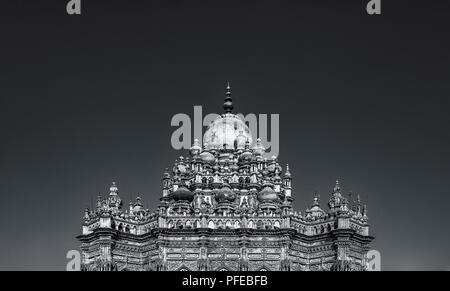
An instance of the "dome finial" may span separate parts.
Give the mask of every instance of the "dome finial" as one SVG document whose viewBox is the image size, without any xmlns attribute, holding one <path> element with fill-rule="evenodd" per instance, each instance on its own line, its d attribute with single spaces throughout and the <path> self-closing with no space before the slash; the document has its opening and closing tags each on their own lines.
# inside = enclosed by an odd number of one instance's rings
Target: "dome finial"
<svg viewBox="0 0 450 291">
<path fill-rule="evenodd" d="M 320 197 L 318 193 L 317 194 L 317 190 L 314 194 L 313 202 L 313 206 L 318 205 L 319 205 Z"/>
<path fill-rule="evenodd" d="M 289 176 L 290 178 L 291 175 L 289 167 L 289 164 L 286 164 L 286 167 L 285 176 Z"/>
<path fill-rule="evenodd" d="M 118 193 L 118 188 L 115 181 L 112 181 L 112 185 L 110 187 L 110 195 L 117 195 Z"/>
<path fill-rule="evenodd" d="M 336 179 L 336 183 L 334 189 L 334 193 L 335 193 L 339 192 L 341 188 L 340 189 L 339 181 L 340 180 Z"/>
<path fill-rule="evenodd" d="M 224 107 L 225 113 L 231 113 L 233 109 L 233 107 L 231 95 L 231 89 L 230 84 L 231 83 L 227 82 L 226 93 L 225 101 L 224 103 Z"/>
</svg>

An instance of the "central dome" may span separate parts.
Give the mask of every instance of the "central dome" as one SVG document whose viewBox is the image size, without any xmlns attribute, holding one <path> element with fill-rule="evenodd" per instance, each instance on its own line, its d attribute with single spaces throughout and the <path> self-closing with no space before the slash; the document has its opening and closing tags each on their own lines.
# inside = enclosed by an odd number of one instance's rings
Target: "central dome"
<svg viewBox="0 0 450 291">
<path fill-rule="evenodd" d="M 236 115 L 229 113 L 227 113 L 220 116 L 213 121 L 208 127 L 203 137 L 203 144 L 207 144 L 209 149 L 223 149 L 225 144 L 227 149 L 244 148 L 245 146 L 245 142 L 248 140 L 251 145 L 252 141 L 252 137 L 250 132 L 247 126 L 242 119 Z"/>
<path fill-rule="evenodd" d="M 206 149 L 215 149 L 217 150 L 226 148 L 227 149 L 244 149 L 247 141 L 251 144 L 252 142 L 252 137 L 249 129 L 243 120 L 236 115 L 231 113 L 233 108 L 230 86 L 228 82 L 224 106 L 225 113 L 215 119 L 208 127 L 203 137 L 203 144 L 208 146 Z"/>
</svg>

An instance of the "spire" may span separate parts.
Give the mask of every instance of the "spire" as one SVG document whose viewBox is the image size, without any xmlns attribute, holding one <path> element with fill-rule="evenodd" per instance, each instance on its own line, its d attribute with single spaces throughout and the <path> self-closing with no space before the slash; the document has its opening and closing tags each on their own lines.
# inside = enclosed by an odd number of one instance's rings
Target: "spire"
<svg viewBox="0 0 450 291">
<path fill-rule="evenodd" d="M 364 218 L 367 218 L 367 207 L 368 206 L 364 205 L 362 210 L 362 214 Z"/>
<path fill-rule="evenodd" d="M 110 194 L 111 196 L 119 194 L 118 193 L 118 188 L 115 181 L 113 181 L 111 186 L 110 187 Z"/>
<path fill-rule="evenodd" d="M 320 197 L 317 192 L 317 190 L 314 194 L 313 202 L 313 206 L 319 205 Z"/>
<path fill-rule="evenodd" d="M 98 193 L 97 200 L 97 207 L 95 208 L 100 209 L 102 205 L 102 198 L 100 193 Z"/>
<path fill-rule="evenodd" d="M 163 175 L 163 179 L 170 179 L 170 175 L 169 170 L 168 168 L 165 168 Z"/>
<path fill-rule="evenodd" d="M 248 136 L 245 143 L 245 149 L 247 152 L 250 148 L 250 142 Z"/>
<path fill-rule="evenodd" d="M 336 193 L 340 191 L 340 188 L 339 181 L 337 178 L 336 183 L 334 189 L 334 193 Z"/>
<path fill-rule="evenodd" d="M 289 164 L 286 164 L 286 170 L 284 174 L 284 177 L 290 178 L 291 176 L 290 169 L 289 168 Z"/>
<path fill-rule="evenodd" d="M 233 109 L 233 107 L 231 95 L 231 88 L 229 82 L 227 82 L 226 93 L 225 101 L 224 103 L 224 107 L 225 113 L 231 113 Z"/>
<path fill-rule="evenodd" d="M 200 153 L 202 148 L 201 147 L 200 143 L 198 139 L 194 139 L 194 142 L 190 149 L 190 152 L 191 156 L 195 156 L 199 154 Z"/>
<path fill-rule="evenodd" d="M 143 206 L 141 199 L 138 193 L 138 196 L 136 198 L 136 204 L 134 205 Z"/>
<path fill-rule="evenodd" d="M 261 138 L 258 138 L 256 141 L 256 143 L 254 147 L 253 148 L 253 152 L 258 155 L 263 155 L 265 152 L 265 148 L 263 144 L 262 143 Z"/>
</svg>

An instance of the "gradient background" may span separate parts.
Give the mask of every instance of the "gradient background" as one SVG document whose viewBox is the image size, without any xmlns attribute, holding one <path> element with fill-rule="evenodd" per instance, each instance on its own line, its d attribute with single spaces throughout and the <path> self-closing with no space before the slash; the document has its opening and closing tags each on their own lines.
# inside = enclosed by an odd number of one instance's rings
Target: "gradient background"
<svg viewBox="0 0 450 291">
<path fill-rule="evenodd" d="M 79 248 L 75 236 L 80 233 L 83 211 L 100 192 L 105 195 L 112 180 L 118 181 L 121 197 L 126 203 L 139 192 L 150 209 L 155 207 L 161 194 L 161 173 L 182 153 L 171 148 L 171 116 L 181 112 L 193 116 L 193 105 L 204 105 L 204 113 L 221 112 L 226 81 L 231 80 L 236 113 L 280 113 L 280 163 L 289 162 L 294 179 L 296 209 L 303 211 L 311 204 L 314 191 L 318 190 L 325 208 L 336 178 L 340 178 L 343 191 L 358 193 L 368 208 L 375 248 L 381 251 L 383 270 L 441 270 L 450 268 L 449 206 L 450 202 L 450 93 L 449 1 L 382 1 L 382 16 L 368 16 L 365 11 L 366 0 L 328 1 L 176 1 L 82 0 L 82 16 L 68 16 L 65 11 L 66 1 L 3 1 L 0 10 L 0 220 L 0 270 L 65 270 L 67 250 Z"/>
</svg>

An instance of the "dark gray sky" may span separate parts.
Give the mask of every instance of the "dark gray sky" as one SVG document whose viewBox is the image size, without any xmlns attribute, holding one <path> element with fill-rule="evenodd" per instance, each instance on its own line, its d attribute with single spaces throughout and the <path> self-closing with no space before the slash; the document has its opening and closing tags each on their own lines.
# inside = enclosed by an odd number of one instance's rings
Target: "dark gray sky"
<svg viewBox="0 0 450 291">
<path fill-rule="evenodd" d="M 29 270 L 65 269 L 67 250 L 79 248 L 75 236 L 81 232 L 82 211 L 99 192 L 105 195 L 112 178 L 117 180 L 122 198 L 127 202 L 139 193 L 152 209 L 160 196 L 161 173 L 181 154 L 171 148 L 170 137 L 174 129 L 169 125 L 172 115 L 181 112 L 193 115 L 193 105 L 204 105 L 204 113 L 221 112 L 225 81 L 231 80 L 236 111 L 244 113 L 280 113 L 280 162 L 289 163 L 294 177 L 296 208 L 302 211 L 311 203 L 314 191 L 319 191 L 324 208 L 337 177 L 345 191 L 357 192 L 368 206 L 375 248 L 381 251 L 383 270 L 450 269 L 449 205 L 450 201 L 450 88 L 449 1 L 383 1 L 383 16 L 368 16 L 362 0 L 340 1 L 323 0 L 293 1 L 132 1 L 126 0 L 83 1 L 83 16 L 67 16 L 64 1 L 48 1 L 7 1 L 0 8 L 0 228 L 2 232 L 0 247 L 0 269 Z"/>
</svg>

